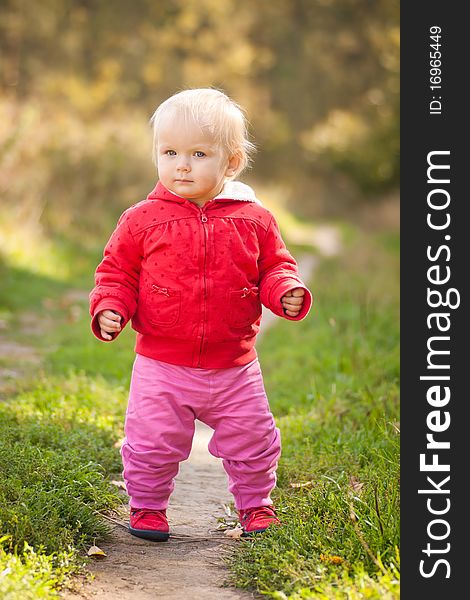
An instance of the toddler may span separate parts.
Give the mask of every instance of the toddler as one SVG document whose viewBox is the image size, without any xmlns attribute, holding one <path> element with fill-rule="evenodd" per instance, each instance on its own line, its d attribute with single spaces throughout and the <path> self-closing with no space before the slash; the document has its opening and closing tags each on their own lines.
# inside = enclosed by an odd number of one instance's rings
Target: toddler
<svg viewBox="0 0 470 600">
<path fill-rule="evenodd" d="M 272 214 L 260 204 L 251 188 L 233 179 L 247 166 L 253 146 L 248 140 L 246 119 L 240 107 L 222 92 L 214 89 L 190 89 L 171 96 L 157 108 L 151 120 L 154 131 L 154 157 L 160 181 L 146 199 L 125 210 L 105 248 L 103 259 L 97 268 L 90 303 L 93 333 L 102 341 L 113 341 L 130 319 L 137 336 L 122 449 L 123 475 L 130 500 L 130 534 L 156 541 L 165 541 L 170 537 L 166 511 L 180 463 L 189 457 L 197 418 L 215 431 L 208 446 L 211 454 L 222 459 L 245 536 L 279 523 L 270 495 L 276 483 L 276 470 L 280 452 L 280 434 L 271 414 L 254 345 L 261 321 L 262 304 L 285 319 L 300 320 L 307 315 L 313 298 L 299 276 L 296 262 L 287 250 Z"/>
</svg>

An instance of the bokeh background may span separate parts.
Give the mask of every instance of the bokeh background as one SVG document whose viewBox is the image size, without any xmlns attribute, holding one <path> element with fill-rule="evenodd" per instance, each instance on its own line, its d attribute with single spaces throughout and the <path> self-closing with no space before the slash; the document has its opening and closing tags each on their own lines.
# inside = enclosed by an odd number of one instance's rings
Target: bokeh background
<svg viewBox="0 0 470 600">
<path fill-rule="evenodd" d="M 4 238 L 9 227 L 21 227 L 30 236 L 44 236 L 44 241 L 66 235 L 82 244 L 108 233 L 119 212 L 145 197 L 157 176 L 151 160 L 151 132 L 148 119 L 161 101 L 182 88 L 209 86 L 220 88 L 245 107 L 251 124 L 252 139 L 258 147 L 253 168 L 241 178 L 262 190 L 261 199 L 273 197 L 304 219 L 350 217 L 370 212 L 376 217 L 378 208 L 396 206 L 399 171 L 399 4 L 397 0 L 197 0 L 110 0 L 2 0 L 0 7 L 0 202 Z"/>
</svg>

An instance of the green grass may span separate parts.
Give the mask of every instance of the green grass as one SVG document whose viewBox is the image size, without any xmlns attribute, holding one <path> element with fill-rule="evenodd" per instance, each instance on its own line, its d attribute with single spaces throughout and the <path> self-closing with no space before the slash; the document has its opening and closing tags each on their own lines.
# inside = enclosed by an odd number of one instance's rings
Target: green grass
<svg viewBox="0 0 470 600">
<path fill-rule="evenodd" d="M 0 559 L 0 567 L 7 569 L 5 577 L 0 579 L 0 590 L 12 588 L 19 598 L 33 597 L 46 598 L 83 564 L 83 553 L 95 540 L 104 538 L 108 531 L 107 522 L 98 514 L 123 503 L 117 488 L 110 483 L 108 475 L 120 471 L 120 460 L 115 444 L 121 436 L 122 407 L 126 404 L 124 390 L 119 386 L 112 386 L 100 378 L 90 378 L 82 374 L 69 373 L 66 377 L 48 375 L 21 391 L 10 401 L 0 403 L 0 427 L 2 434 L 0 441 L 0 526 L 2 534 L 6 534 Z M 23 594 L 24 580 L 19 575 L 27 566 L 31 583 L 30 596 Z M 14 583 L 23 581 L 17 590 Z"/>
<path fill-rule="evenodd" d="M 9 600 L 40 600 L 58 597 L 57 590 L 69 580 L 70 576 L 78 572 L 83 563 L 77 556 L 76 551 L 70 550 L 48 555 L 43 552 L 37 552 L 30 546 L 25 543 L 23 550 L 13 553 L 9 550 L 10 536 L 2 536 L 0 540 L 0 597 Z"/>
<path fill-rule="evenodd" d="M 110 481 L 110 475 L 121 471 L 121 464 L 117 443 L 123 436 L 123 415 L 125 411 L 128 381 L 133 355 L 128 331 L 116 344 L 117 352 L 110 353 L 105 346 L 94 341 L 89 328 L 86 294 L 74 300 L 66 297 L 73 280 L 56 280 L 40 272 L 32 273 L 4 262 L 2 266 L 3 284 L 0 296 L 0 316 L 7 325 L 1 333 L 17 343 L 28 345 L 45 358 L 39 368 L 35 363 L 22 365 L 27 377 L 15 383 L 14 394 L 8 389 L 0 395 L 0 536 L 0 596 L 13 600 L 53 598 L 85 564 L 84 554 L 88 547 L 106 536 L 110 528 L 99 513 L 122 505 L 122 496 Z M 21 314 L 35 315 L 33 333 L 21 326 Z M 6 356 L 0 366 L 15 369 L 17 359 Z"/>
<path fill-rule="evenodd" d="M 331 599 L 397 599 L 399 595 L 398 551 L 399 543 L 399 447 L 398 258 L 396 236 L 356 237 L 344 256 L 322 263 L 311 284 L 316 300 L 312 313 L 301 323 L 282 322 L 266 334 L 258 349 L 270 403 L 282 433 L 283 452 L 279 467 L 275 500 L 283 525 L 254 540 L 244 541 L 230 559 L 233 583 L 241 587 L 254 588 L 268 597 L 293 600 L 308 598 Z"/>
<path fill-rule="evenodd" d="M 275 498 L 284 525 L 258 539 L 241 541 L 229 562 L 232 583 L 283 600 L 365 598 L 392 600 L 398 599 L 398 418 L 398 243 L 395 235 L 373 236 L 350 232 L 347 253 L 320 266 L 311 285 L 317 299 L 310 317 L 301 323 L 279 322 L 260 343 L 258 348 L 270 403 L 282 432 L 283 446 Z M 133 361 L 133 333 L 128 327 L 112 345 L 97 342 L 90 333 L 86 296 L 66 297 L 71 288 L 86 290 L 93 284 L 82 262 L 58 279 L 43 271 L 32 272 L 5 262 L 1 266 L 0 317 L 10 338 L 35 347 L 44 358 L 41 368 L 30 369 L 30 375 L 0 402 L 0 475 L 2 482 L 0 490 L 0 596 L 11 599 L 52 598 L 83 565 L 85 547 L 106 535 L 107 527 L 99 513 L 122 503 L 108 477 L 122 469 L 116 443 L 121 437 L 128 385 Z M 34 314 L 45 330 L 30 334 L 21 327 L 20 314 L 25 312 Z M 90 274 L 98 257 L 90 257 Z M 7 358 L 4 367 L 15 364 Z"/>
</svg>

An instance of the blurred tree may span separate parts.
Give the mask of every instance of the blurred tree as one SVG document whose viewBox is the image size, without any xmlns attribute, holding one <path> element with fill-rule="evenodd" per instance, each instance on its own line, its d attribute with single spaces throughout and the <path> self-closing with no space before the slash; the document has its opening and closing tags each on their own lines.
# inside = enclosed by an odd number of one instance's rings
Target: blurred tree
<svg viewBox="0 0 470 600">
<path fill-rule="evenodd" d="M 263 17 L 263 25 L 256 38 L 258 45 L 270 48 L 276 59 L 263 75 L 263 83 L 270 93 L 271 123 L 264 119 L 258 127 L 270 151 L 284 154 L 284 160 L 278 163 L 285 178 L 292 172 L 302 181 L 301 173 L 305 171 L 342 172 L 352 178 L 363 192 L 375 192 L 398 185 L 398 155 L 399 49 L 398 2 L 387 0 L 319 0 L 315 2 L 307 0 L 261 0 L 257 4 Z M 272 135 L 273 128 L 280 133 Z"/>
</svg>

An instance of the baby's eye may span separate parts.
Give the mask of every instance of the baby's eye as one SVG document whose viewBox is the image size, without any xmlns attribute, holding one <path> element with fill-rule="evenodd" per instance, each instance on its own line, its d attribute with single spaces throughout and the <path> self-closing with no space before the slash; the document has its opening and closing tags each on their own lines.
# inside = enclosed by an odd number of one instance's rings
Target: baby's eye
<svg viewBox="0 0 470 600">
<path fill-rule="evenodd" d="M 197 151 L 194 153 L 196 157 L 201 158 L 205 156 L 206 156 L 204 152 L 200 151 Z"/>
<path fill-rule="evenodd" d="M 170 156 L 175 156 L 176 154 L 177 153 L 173 150 L 168 150 L 164 152 L 166 153 L 165 154 L 169 155 Z"/>
</svg>

